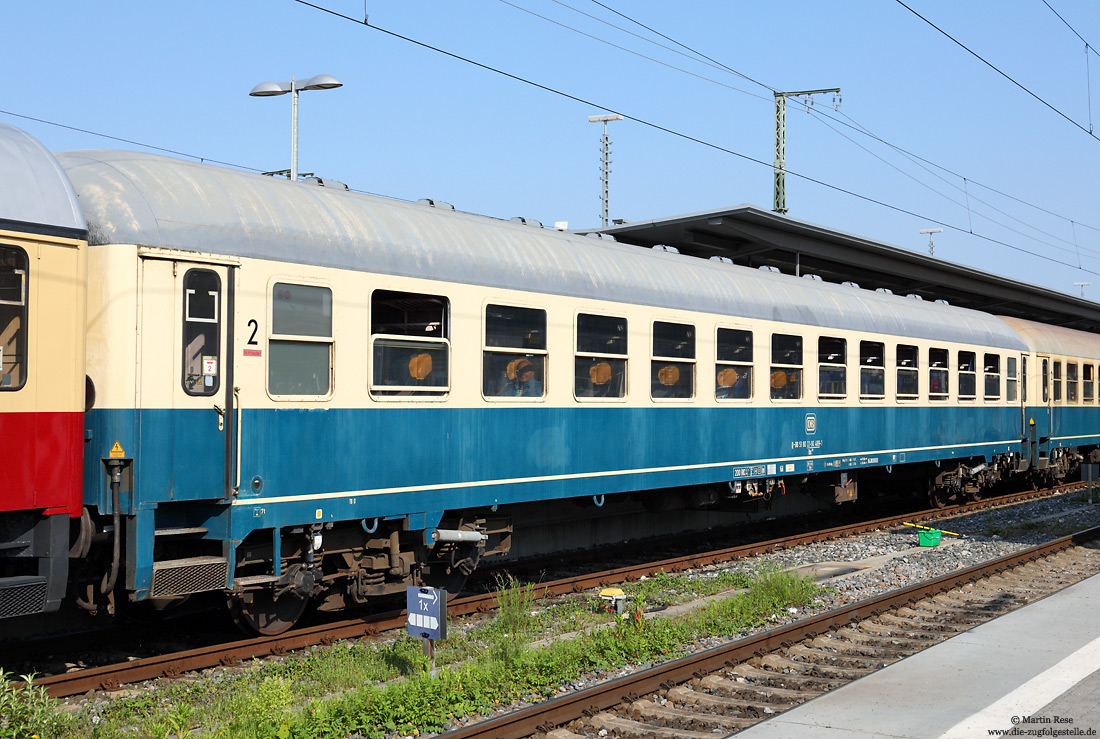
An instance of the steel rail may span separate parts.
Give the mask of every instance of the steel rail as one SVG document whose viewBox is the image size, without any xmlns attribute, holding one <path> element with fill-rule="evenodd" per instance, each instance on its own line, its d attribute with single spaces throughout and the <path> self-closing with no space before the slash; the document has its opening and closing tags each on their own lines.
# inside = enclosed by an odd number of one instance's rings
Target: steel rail
<svg viewBox="0 0 1100 739">
<path fill-rule="evenodd" d="M 115 690 L 125 684 L 166 677 L 175 678 L 185 673 L 218 666 L 228 666 L 248 659 L 283 655 L 315 645 L 373 636 L 386 631 L 404 628 L 407 616 L 401 610 L 295 629 L 284 634 L 246 639 L 130 661 L 37 678 L 35 684 L 46 689 L 50 697 L 61 698 L 97 690 Z M 948 508 L 920 511 L 707 552 L 561 579 L 536 585 L 533 592 L 538 598 L 583 592 L 589 589 L 634 580 L 661 572 L 677 572 L 696 567 L 730 561 L 776 550 L 892 527 L 904 521 L 926 521 L 987 508 L 992 504 L 1009 504 L 1047 495 L 1070 486 L 1052 490 L 1030 491 Z M 465 615 L 488 612 L 496 608 L 497 592 L 490 592 L 456 599 L 448 603 L 448 615 Z"/>
<path fill-rule="evenodd" d="M 520 739 L 624 703 L 631 703 L 642 696 L 736 664 L 766 653 L 920 600 L 1042 558 L 1100 536 L 1099 526 L 953 573 L 821 614 L 651 668 L 569 695 L 554 698 L 527 708 L 445 733 L 445 739 Z"/>
</svg>

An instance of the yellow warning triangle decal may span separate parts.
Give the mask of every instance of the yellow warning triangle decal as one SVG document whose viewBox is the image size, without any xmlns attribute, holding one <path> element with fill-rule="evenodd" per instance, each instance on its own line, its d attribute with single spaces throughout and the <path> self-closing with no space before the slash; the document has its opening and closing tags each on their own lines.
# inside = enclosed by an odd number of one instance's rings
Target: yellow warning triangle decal
<svg viewBox="0 0 1100 739">
<path fill-rule="evenodd" d="M 116 440 L 109 453 L 110 458 L 121 458 L 125 457 L 125 453 L 119 442 Z"/>
</svg>

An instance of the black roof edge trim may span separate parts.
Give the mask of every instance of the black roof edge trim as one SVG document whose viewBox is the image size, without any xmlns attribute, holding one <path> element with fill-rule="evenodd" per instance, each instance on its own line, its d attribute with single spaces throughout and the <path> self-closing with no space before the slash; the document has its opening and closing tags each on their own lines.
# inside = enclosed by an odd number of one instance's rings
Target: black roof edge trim
<svg viewBox="0 0 1100 739">
<path fill-rule="evenodd" d="M 87 229 L 79 229 L 0 218 L 0 230 L 12 231 L 40 235 L 79 240 L 86 240 Z"/>
</svg>

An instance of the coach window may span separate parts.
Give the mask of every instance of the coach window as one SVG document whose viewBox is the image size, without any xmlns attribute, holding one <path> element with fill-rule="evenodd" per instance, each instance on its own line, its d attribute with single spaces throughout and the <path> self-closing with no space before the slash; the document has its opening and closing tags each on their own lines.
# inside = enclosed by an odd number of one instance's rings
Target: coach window
<svg viewBox="0 0 1100 739">
<path fill-rule="evenodd" d="M 801 382 L 803 359 L 803 340 L 801 336 L 780 334 L 772 334 L 772 362 L 770 376 L 770 399 L 798 399 L 802 397 Z"/>
<path fill-rule="evenodd" d="M 930 348 L 928 353 L 929 367 L 929 400 L 947 400 L 949 396 L 949 350 L 938 348 Z"/>
<path fill-rule="evenodd" d="M 1017 401 L 1017 357 L 1006 357 L 1006 400 L 1012 404 Z"/>
<path fill-rule="evenodd" d="M 716 399 L 750 399 L 752 395 L 753 336 L 751 331 L 725 328 L 717 328 L 716 352 L 715 391 Z"/>
<path fill-rule="evenodd" d="M 1078 403 L 1078 367 L 1077 363 L 1067 363 L 1066 370 L 1066 400 L 1070 403 Z"/>
<path fill-rule="evenodd" d="M 832 337 L 820 337 L 818 341 L 819 387 L 819 398 L 826 399 L 843 399 L 846 395 L 846 340 Z"/>
<path fill-rule="evenodd" d="M 371 296 L 371 356 L 372 366 L 370 390 L 376 396 L 440 397 L 449 390 L 449 300 L 444 296 L 383 290 L 375 290 Z"/>
<path fill-rule="evenodd" d="M 1050 376 L 1049 359 L 1045 358 L 1042 361 L 1041 383 L 1042 401 L 1044 404 L 1049 403 L 1050 397 Z"/>
<path fill-rule="evenodd" d="M 919 351 L 916 346 L 908 345 L 897 345 L 896 349 L 897 353 L 897 387 L 896 392 L 898 400 L 913 400 L 919 398 Z"/>
<path fill-rule="evenodd" d="M 276 396 L 323 396 L 329 394 L 331 387 L 332 347 L 332 297 L 330 288 L 287 283 L 276 283 L 273 288 L 271 335 L 269 339 L 268 380 L 269 393 Z"/>
<path fill-rule="evenodd" d="M 1056 360 L 1053 364 L 1053 402 L 1062 402 L 1062 363 Z"/>
<path fill-rule="evenodd" d="M 220 385 L 220 364 L 219 350 L 220 328 L 220 279 L 216 272 L 205 269 L 189 269 L 183 277 L 183 365 L 182 382 L 184 391 L 189 395 L 203 396 L 216 394 Z"/>
<path fill-rule="evenodd" d="M 974 400 L 976 397 L 976 385 L 975 352 L 965 351 L 958 351 L 958 386 L 959 390 L 958 394 L 960 400 Z"/>
<path fill-rule="evenodd" d="M 485 345 L 483 349 L 483 396 L 488 397 L 531 397 L 540 398 L 545 396 L 547 359 L 546 326 L 546 310 L 489 304 L 485 308 Z"/>
<path fill-rule="evenodd" d="M 860 341 L 860 399 L 882 399 L 885 395 L 884 343 L 878 342 Z"/>
<path fill-rule="evenodd" d="M 1082 402 L 1089 403 L 1093 402 L 1094 396 L 1094 365 L 1085 363 L 1082 367 L 1083 371 L 1083 387 Z"/>
<path fill-rule="evenodd" d="M 627 318 L 589 314 L 577 314 L 577 339 L 575 361 L 575 395 L 579 398 L 623 398 L 626 394 L 627 338 Z"/>
<path fill-rule="evenodd" d="M 653 325 L 653 353 L 651 363 L 651 398 L 656 399 L 689 399 L 694 397 L 695 345 L 695 329 L 692 325 L 655 321 Z"/>
<path fill-rule="evenodd" d="M 14 391 L 23 387 L 27 378 L 28 300 L 28 258 L 23 250 L 12 247 L 0 247 L 0 391 Z"/>
<path fill-rule="evenodd" d="M 990 401 L 1000 400 L 1000 356 L 996 354 L 987 354 L 984 354 L 983 370 L 984 378 L 984 401 Z"/>
</svg>

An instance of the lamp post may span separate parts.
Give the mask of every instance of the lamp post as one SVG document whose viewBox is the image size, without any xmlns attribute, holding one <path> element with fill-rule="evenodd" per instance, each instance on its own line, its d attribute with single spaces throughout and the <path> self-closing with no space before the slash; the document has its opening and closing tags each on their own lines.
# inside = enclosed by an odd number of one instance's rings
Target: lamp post
<svg viewBox="0 0 1100 739">
<path fill-rule="evenodd" d="M 936 228 L 932 229 L 923 229 L 919 231 L 920 234 L 929 236 L 929 252 L 930 256 L 934 256 L 934 244 L 932 235 L 943 232 L 943 228 Z"/>
<path fill-rule="evenodd" d="M 339 88 L 343 83 L 333 76 L 325 74 L 321 74 L 299 82 L 294 77 L 288 82 L 263 82 L 255 86 L 249 94 L 256 97 L 275 96 L 290 93 L 292 97 L 291 165 L 290 170 L 290 181 L 297 181 L 298 169 L 298 95 L 301 90 L 317 90 Z"/>
<path fill-rule="evenodd" d="M 601 141 L 601 180 L 602 184 L 601 199 L 602 206 L 601 211 L 601 218 L 602 226 L 606 228 L 609 224 L 609 184 L 610 162 L 610 140 L 608 134 L 608 122 L 624 120 L 624 116 L 617 114 L 606 114 L 589 116 L 587 121 L 595 123 L 603 122 L 603 135 Z"/>
</svg>

